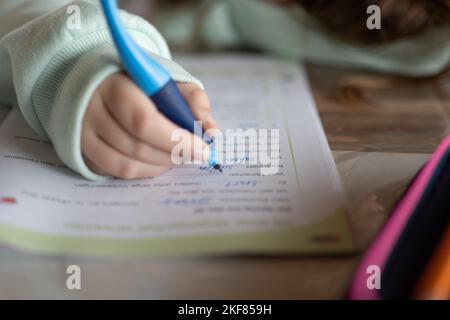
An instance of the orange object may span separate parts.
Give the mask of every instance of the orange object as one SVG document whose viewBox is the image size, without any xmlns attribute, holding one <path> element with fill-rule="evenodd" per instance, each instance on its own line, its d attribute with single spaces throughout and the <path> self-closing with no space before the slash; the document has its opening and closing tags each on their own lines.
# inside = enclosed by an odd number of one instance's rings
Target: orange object
<svg viewBox="0 0 450 320">
<path fill-rule="evenodd" d="M 434 253 L 423 275 L 420 279 L 415 291 L 415 299 L 444 300 L 450 299 L 450 225 L 445 234 L 443 239 Z"/>
</svg>

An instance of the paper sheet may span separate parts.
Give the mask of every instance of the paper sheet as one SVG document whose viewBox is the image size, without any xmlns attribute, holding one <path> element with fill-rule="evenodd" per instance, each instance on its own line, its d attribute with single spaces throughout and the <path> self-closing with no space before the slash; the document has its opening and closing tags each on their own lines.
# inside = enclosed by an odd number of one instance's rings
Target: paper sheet
<svg viewBox="0 0 450 320">
<path fill-rule="evenodd" d="M 253 253 L 273 254 L 326 253 L 343 253 L 353 249 L 343 208 L 343 196 L 339 178 L 303 73 L 298 65 L 252 56 L 205 56 L 180 58 L 181 64 L 202 80 L 206 87 L 221 129 L 279 129 L 280 142 L 278 150 L 280 163 L 276 175 L 261 176 L 261 166 L 248 164 L 248 158 L 234 158 L 235 164 L 225 164 L 223 173 L 212 171 L 206 165 L 188 165 L 176 167 L 159 177 L 133 181 L 111 180 L 104 182 L 89 182 L 67 169 L 59 160 L 50 143 L 43 141 L 30 130 L 17 109 L 11 113 L 0 128 L 0 241 L 31 250 L 56 253 L 134 255 Z"/>
</svg>

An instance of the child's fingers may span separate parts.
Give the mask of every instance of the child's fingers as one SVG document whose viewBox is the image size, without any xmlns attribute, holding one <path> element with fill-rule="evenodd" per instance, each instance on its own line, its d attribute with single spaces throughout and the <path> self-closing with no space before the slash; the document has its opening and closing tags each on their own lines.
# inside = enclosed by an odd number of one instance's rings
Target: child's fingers
<svg viewBox="0 0 450 320">
<path fill-rule="evenodd" d="M 168 170 L 168 168 L 160 166 L 150 165 L 128 157 L 115 150 L 99 137 L 93 133 L 86 133 L 91 136 L 86 138 L 91 142 L 87 144 L 84 144 L 83 153 L 88 163 L 93 163 L 93 169 L 101 170 L 99 171 L 115 177 L 126 179 L 136 179 L 156 176 Z"/>
<path fill-rule="evenodd" d="M 207 146 L 202 139 L 193 135 L 187 131 L 178 127 L 158 112 L 151 114 L 147 114 L 147 111 L 141 109 L 146 106 L 130 105 L 128 111 L 126 106 L 114 106 L 108 108 L 116 119 L 120 119 L 120 125 L 125 128 L 130 135 L 146 144 L 151 145 L 160 150 L 171 154 L 172 150 L 181 142 L 185 142 L 189 141 L 192 148 L 191 153 L 193 159 L 202 159 L 203 151 Z M 194 148 L 194 146 L 200 146 L 200 148 Z"/>
<path fill-rule="evenodd" d="M 93 162 L 88 159 L 89 158 L 84 157 L 84 160 L 87 166 L 94 172 L 100 175 L 106 176 L 110 175 L 104 171 L 100 168 L 96 166 Z"/>
<path fill-rule="evenodd" d="M 109 90 L 104 96 L 104 102 L 108 110 L 124 129 L 133 136 L 149 144 L 154 145 L 160 149 L 169 152 L 172 148 L 171 134 L 179 128 L 159 112 L 149 98 L 127 77 L 122 75 L 118 75 L 111 84 Z"/>
<path fill-rule="evenodd" d="M 178 87 L 183 96 L 186 100 L 196 118 L 201 121 L 204 129 L 205 130 L 218 128 L 217 123 L 213 116 L 210 103 L 208 96 L 205 91 L 193 84 L 183 83 L 179 83 Z"/>
<path fill-rule="evenodd" d="M 105 106 L 102 105 L 96 114 L 97 119 L 95 128 L 97 135 L 110 145 L 113 148 L 125 155 L 129 157 L 152 165 L 163 166 L 171 166 L 172 164 L 170 153 L 161 150 L 155 147 L 146 144 L 135 138 L 120 126 L 107 110 Z"/>
<path fill-rule="evenodd" d="M 130 135 L 143 142 L 166 152 L 171 153 L 174 147 L 178 145 L 182 141 L 191 141 L 192 148 L 191 153 L 193 159 L 201 159 L 204 151 L 209 150 L 206 144 L 198 137 L 194 136 L 187 131 L 180 128 L 159 112 L 147 96 L 132 83 L 129 79 L 124 76 L 119 76 L 120 82 L 118 84 L 116 79 L 109 89 L 109 93 L 105 94 L 104 101 L 106 107 L 111 114 Z M 203 148 L 194 148 L 194 146 L 203 146 Z"/>
</svg>

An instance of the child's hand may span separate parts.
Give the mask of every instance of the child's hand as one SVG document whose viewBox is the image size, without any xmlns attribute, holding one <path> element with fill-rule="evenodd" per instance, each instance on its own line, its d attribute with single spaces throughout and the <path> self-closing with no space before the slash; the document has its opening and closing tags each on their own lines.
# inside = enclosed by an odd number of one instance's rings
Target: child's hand
<svg viewBox="0 0 450 320">
<path fill-rule="evenodd" d="M 171 140 L 171 135 L 178 127 L 159 112 L 149 98 L 124 74 L 115 74 L 106 79 L 97 89 L 91 99 L 83 121 L 81 140 L 82 153 L 88 166 L 97 173 L 127 179 L 135 179 L 159 175 L 172 166 L 171 155 L 172 148 L 180 142 Z M 178 87 L 188 103 L 197 119 L 202 121 L 204 130 L 217 127 L 215 120 L 212 116 L 209 101 L 205 92 L 193 84 L 179 84 Z M 196 154 L 194 148 L 190 151 L 194 160 L 208 159 L 209 149 L 202 140 L 185 130 L 184 133 L 192 142 L 190 146 L 194 146 L 194 139 L 198 139 L 197 145 L 204 145 L 203 154 Z"/>
</svg>

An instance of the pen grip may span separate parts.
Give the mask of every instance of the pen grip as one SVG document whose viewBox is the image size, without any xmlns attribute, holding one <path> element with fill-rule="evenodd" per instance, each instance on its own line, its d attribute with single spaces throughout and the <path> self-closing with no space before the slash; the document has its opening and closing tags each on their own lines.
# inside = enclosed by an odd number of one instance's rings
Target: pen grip
<svg viewBox="0 0 450 320">
<path fill-rule="evenodd" d="M 160 90 L 150 97 L 160 112 L 177 125 L 186 130 L 201 137 L 203 136 L 203 131 L 201 127 L 196 125 L 196 120 L 191 110 L 183 96 L 181 94 L 176 84 L 173 80 L 169 80 Z"/>
</svg>

